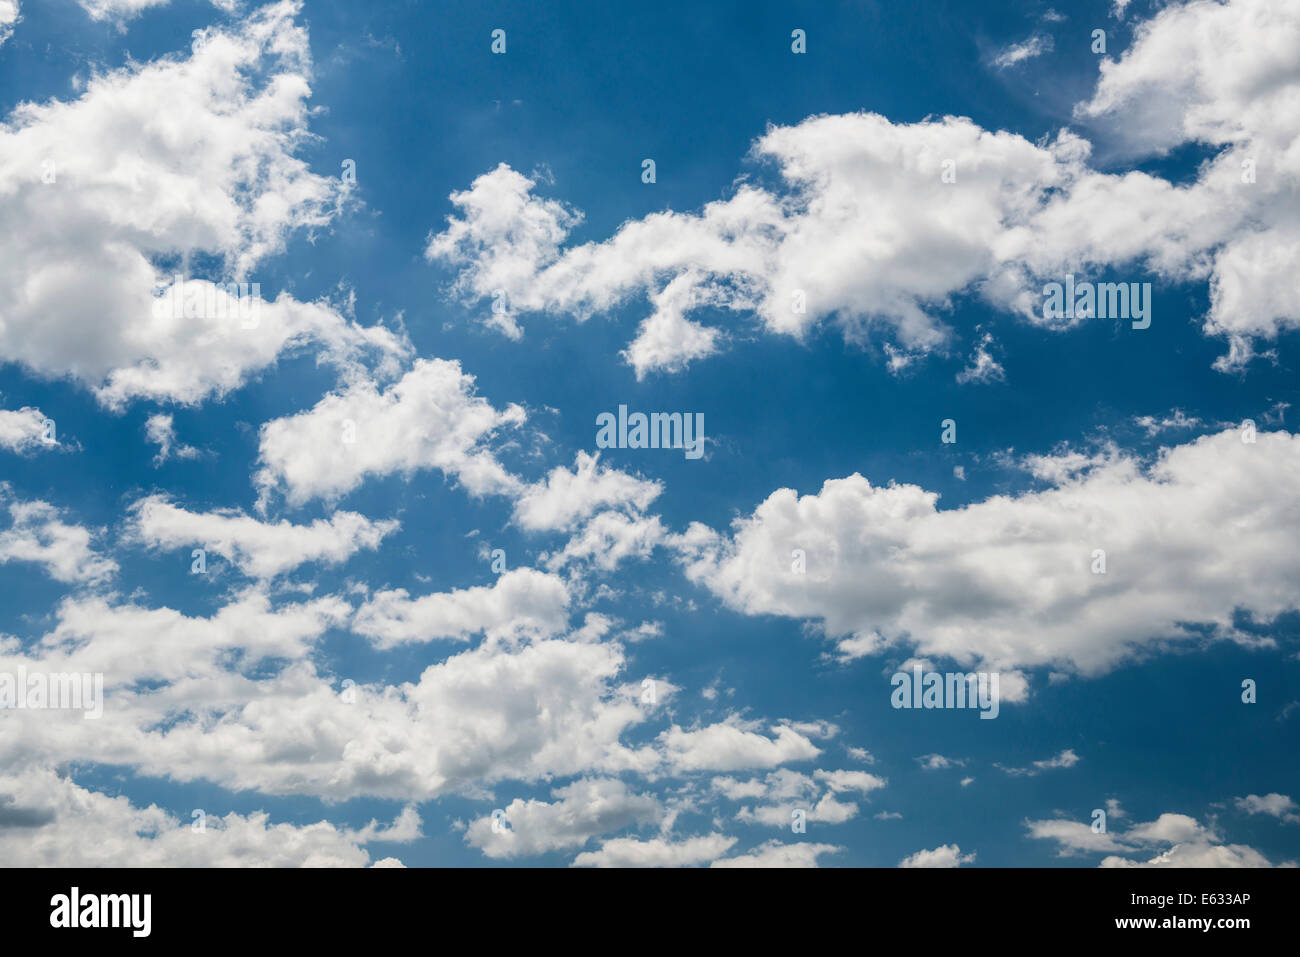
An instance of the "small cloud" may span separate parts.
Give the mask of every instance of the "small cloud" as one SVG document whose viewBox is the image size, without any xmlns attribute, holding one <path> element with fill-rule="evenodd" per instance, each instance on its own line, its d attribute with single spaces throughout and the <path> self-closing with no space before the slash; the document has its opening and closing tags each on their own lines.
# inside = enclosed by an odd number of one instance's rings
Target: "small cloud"
<svg viewBox="0 0 1300 957">
<path fill-rule="evenodd" d="M 1002 51 L 993 61 L 994 65 L 1000 69 L 1005 69 L 1054 50 L 1054 42 L 1051 36 L 1043 34 L 1036 34 L 1021 42 L 1011 46 Z"/>
</svg>

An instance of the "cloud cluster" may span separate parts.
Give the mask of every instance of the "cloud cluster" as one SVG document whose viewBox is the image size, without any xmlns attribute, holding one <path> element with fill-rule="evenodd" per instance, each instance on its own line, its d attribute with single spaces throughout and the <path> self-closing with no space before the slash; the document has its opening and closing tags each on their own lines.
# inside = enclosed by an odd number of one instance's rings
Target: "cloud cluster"
<svg viewBox="0 0 1300 957">
<path fill-rule="evenodd" d="M 1264 623 L 1297 606 L 1294 584 L 1300 574 L 1300 527 L 1293 503 L 1300 494 L 1300 438 L 1284 432 L 1259 433 L 1255 442 L 1245 433 L 1230 429 L 1162 450 L 1150 464 L 1113 449 L 1095 456 L 1064 453 L 1027 460 L 1027 466 L 1048 487 L 988 498 L 959 508 L 939 509 L 937 494 L 909 484 L 874 485 L 860 474 L 826 482 L 819 493 L 800 496 L 789 488 L 775 492 L 725 534 L 697 525 L 675 540 L 687 574 L 738 611 L 814 620 L 833 641 L 855 641 L 853 656 L 878 653 L 893 645 L 913 646 L 918 654 L 996 670 L 1049 665 L 1087 674 L 1098 674 L 1158 643 L 1200 640 L 1207 635 L 1255 643 L 1270 641 L 1238 629 L 1238 611 Z M 790 557 L 795 548 L 806 552 L 806 571 L 799 573 Z"/>
<path fill-rule="evenodd" d="M 536 182 L 503 164 L 450 197 L 458 212 L 427 243 L 426 257 L 456 269 L 452 293 L 469 304 L 492 299 L 490 323 L 518 338 L 524 313 L 568 314 L 579 321 L 644 298 L 651 310 L 623 355 L 639 377 L 655 371 L 675 371 L 720 349 L 726 336 L 691 317 L 706 307 L 754 317 L 765 331 L 801 337 L 822 320 L 834 321 L 850 341 L 880 336 L 895 367 L 922 353 L 949 350 L 956 339 L 946 317 L 958 297 L 972 296 L 1046 326 L 1072 323 L 1042 316 L 1041 286 L 1071 273 L 1090 275 L 1118 269 L 1173 282 L 1208 282 L 1212 299 L 1204 330 L 1229 342 L 1219 367 L 1239 367 L 1254 354 L 1255 345 L 1300 322 L 1296 308 L 1300 223 L 1292 196 L 1300 181 L 1299 112 L 1300 11 L 1268 0 L 1201 1 L 1167 7 L 1139 28 L 1132 44 L 1118 60 L 1103 60 L 1096 92 L 1075 111 L 1092 135 L 1121 144 L 1135 158 L 1159 155 L 1185 143 L 1205 144 L 1216 151 L 1188 185 L 1140 172 L 1104 173 L 1090 166 L 1092 143 L 1067 128 L 1040 144 L 951 116 L 903 125 L 873 113 L 821 116 L 767 130 L 754 144 L 753 157 L 780 173 L 779 188 L 741 183 L 730 198 L 709 203 L 697 213 L 660 212 L 624 224 L 608 240 L 563 246 L 582 215 L 562 203 L 535 195 Z M 1037 36 L 998 59 L 1005 67 L 1051 49 L 1048 38 Z M 971 375 L 993 374 L 976 351 Z"/>
<path fill-rule="evenodd" d="M 95 75 L 76 100 L 21 103 L 0 127 L 0 296 L 6 319 L 0 327 L 0 354 L 41 376 L 72 378 L 93 389 L 103 404 L 116 408 L 137 397 L 192 404 L 237 388 L 291 350 L 313 345 L 321 358 L 347 369 L 371 358 L 391 359 L 407 350 L 404 340 L 382 327 L 359 327 L 326 303 L 301 303 L 286 293 L 264 300 L 259 286 L 242 289 L 244 312 L 230 307 L 232 297 L 213 284 L 249 280 L 250 271 L 282 249 L 290 232 L 326 226 L 342 201 L 338 181 L 313 173 L 295 153 L 307 137 L 310 61 L 306 32 L 292 21 L 301 4 L 288 0 L 254 10 L 237 28 L 205 30 L 191 57 L 168 57 Z M 208 256 L 222 263 L 209 276 L 186 276 L 187 264 Z"/>
</svg>

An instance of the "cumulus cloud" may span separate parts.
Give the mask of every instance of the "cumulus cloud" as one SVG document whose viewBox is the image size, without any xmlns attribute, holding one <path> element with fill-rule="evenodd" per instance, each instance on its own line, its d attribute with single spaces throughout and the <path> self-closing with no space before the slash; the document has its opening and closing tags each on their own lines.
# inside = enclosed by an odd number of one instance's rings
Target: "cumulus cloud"
<svg viewBox="0 0 1300 957">
<path fill-rule="evenodd" d="M 779 827 L 788 827 L 798 811 L 806 821 L 831 824 L 843 823 L 857 816 L 859 809 L 857 804 L 840 800 L 837 795 L 857 793 L 865 795 L 886 785 L 886 779 L 863 772 L 842 770 L 830 771 L 819 769 L 810 775 L 783 768 L 769 773 L 765 778 L 742 781 L 728 777 L 713 778 L 711 788 L 733 801 L 754 799 L 763 803 L 741 807 L 735 816 L 737 820 Z"/>
<path fill-rule="evenodd" d="M 184 459 L 196 459 L 201 454 L 198 449 L 177 441 L 173 415 L 158 412 L 147 419 L 145 425 L 146 440 L 159 447 L 154 459 L 155 467 L 171 458 Z"/>
<path fill-rule="evenodd" d="M 1058 855 L 1063 857 L 1089 853 L 1109 853 L 1100 863 L 1100 867 L 1272 867 L 1266 856 L 1249 846 L 1225 843 L 1221 834 L 1190 816 L 1178 813 L 1163 813 L 1154 821 L 1134 824 L 1118 832 L 1113 829 L 1098 833 L 1089 824 L 1060 818 L 1025 822 L 1033 838 L 1053 840 L 1059 845 Z M 1124 814 L 1108 801 L 1110 821 L 1124 818 Z"/>
<path fill-rule="evenodd" d="M 386 389 L 369 379 L 358 380 L 343 390 L 326 395 L 312 409 L 263 424 L 259 439 L 259 469 L 255 477 L 264 503 L 275 490 L 281 490 L 290 504 L 299 505 L 314 498 L 334 499 L 356 488 L 367 478 L 437 469 L 457 480 L 473 495 L 518 492 L 523 484 L 500 463 L 488 444 L 497 429 L 523 424 L 525 411 L 514 404 L 500 412 L 475 392 L 473 377 L 462 372 L 459 362 L 420 358 L 401 378 Z"/>
<path fill-rule="evenodd" d="M 373 521 L 355 512 L 337 511 L 328 520 L 318 519 L 308 525 L 296 525 L 284 520 L 275 523 L 263 522 L 234 508 L 198 513 L 171 502 L 166 495 L 156 494 L 137 501 L 130 508 L 130 537 L 152 548 L 171 550 L 195 546 L 217 554 L 251 577 L 269 579 L 306 563 L 339 564 L 361 550 L 378 548 L 382 540 L 400 527 L 397 520 Z"/>
<path fill-rule="evenodd" d="M 960 848 L 957 844 L 950 844 L 937 847 L 931 850 L 921 850 L 902 859 L 898 866 L 902 868 L 955 868 L 965 864 L 972 864 L 976 857 L 976 853 L 962 854 Z"/>
<path fill-rule="evenodd" d="M 314 345 L 320 358 L 348 370 L 367 360 L 392 361 L 406 350 L 405 341 L 381 327 L 360 328 L 326 303 L 301 303 L 285 293 L 264 301 L 259 284 L 230 295 L 224 284 L 244 281 L 298 229 L 325 227 L 342 201 L 338 181 L 312 173 L 295 153 L 306 138 L 310 68 L 307 33 L 292 22 L 301 4 L 288 0 L 255 10 L 238 28 L 207 30 L 191 57 L 168 57 L 97 74 L 76 100 L 21 103 L 0 126 L 0 295 L 6 305 L 0 352 L 42 377 L 71 377 L 93 389 L 102 403 L 116 408 L 137 397 L 192 404 L 236 389 L 288 351 Z M 211 275 L 175 278 L 193 255 L 221 262 Z"/>
<path fill-rule="evenodd" d="M 0 0 L 0 45 L 10 38 L 16 25 L 20 19 L 20 9 L 18 0 Z"/>
<path fill-rule="evenodd" d="M 710 866 L 716 868 L 815 868 L 819 866 L 819 858 L 824 855 L 839 853 L 844 849 L 834 845 L 802 842 L 789 844 L 773 839 L 745 854 L 713 861 Z"/>
<path fill-rule="evenodd" d="M 479 586 L 412 598 L 404 588 L 377 592 L 358 611 L 352 626 L 357 633 L 371 637 L 379 647 L 390 648 L 404 643 L 440 639 L 467 641 L 472 634 L 481 633 L 492 639 L 530 635 L 546 637 L 562 632 L 568 624 L 569 591 L 563 581 L 553 575 L 526 568 L 505 571 L 491 586 Z"/>
<path fill-rule="evenodd" d="M 769 189 L 742 182 L 730 198 L 708 203 L 698 213 L 660 212 L 625 223 L 607 240 L 564 246 L 582 214 L 560 202 L 535 195 L 537 182 L 502 164 L 450 197 L 457 213 L 427 243 L 426 257 L 456 270 L 450 292 L 467 303 L 494 302 L 488 322 L 518 338 L 526 314 L 570 315 L 578 321 L 644 300 L 650 312 L 622 357 L 641 375 L 676 371 L 721 349 L 725 335 L 691 318 L 705 308 L 754 318 L 768 332 L 803 337 L 818 322 L 833 321 L 851 342 L 877 337 L 897 369 L 924 353 L 948 350 L 953 337 L 946 318 L 957 297 L 975 296 L 1038 324 L 1061 327 L 1079 322 L 1043 317 L 1043 283 L 1120 269 L 1170 282 L 1208 283 L 1211 301 L 1203 329 L 1229 342 L 1219 368 L 1237 368 L 1254 354 L 1254 344 L 1297 324 L 1300 219 L 1290 198 L 1300 180 L 1296 150 L 1300 11 L 1264 0 L 1169 5 L 1137 30 L 1134 41 L 1118 60 L 1102 59 L 1097 89 L 1077 110 L 1078 121 L 1119 137 L 1138 158 L 1196 141 L 1220 150 L 1187 186 L 1142 172 L 1101 173 L 1089 165 L 1093 144 L 1067 128 L 1040 144 L 951 116 L 903 125 L 871 113 L 811 117 L 796 125 L 771 128 L 754 142 L 752 157 L 777 168 L 783 185 Z M 1007 67 L 1050 49 L 1050 37 L 1038 35 L 1004 52 L 998 62 Z"/>
<path fill-rule="evenodd" d="M 1237 809 L 1248 814 L 1262 814 L 1273 817 L 1287 823 L 1300 823 L 1300 807 L 1289 796 L 1274 792 L 1263 796 L 1252 794 L 1234 799 Z"/>
<path fill-rule="evenodd" d="M 29 562 L 41 565 L 53 580 L 68 583 L 98 584 L 108 580 L 116 573 L 118 566 L 114 560 L 99 553 L 93 545 L 94 533 L 86 528 L 63 521 L 61 510 L 43 500 L 26 501 L 15 498 L 6 484 L 0 483 L 0 504 L 4 504 L 10 519 L 9 527 L 0 531 L 0 564 L 12 562 Z"/>
<path fill-rule="evenodd" d="M 49 419 L 39 409 L 32 407 L 24 407 L 18 410 L 0 410 L 0 448 L 21 454 L 43 447 L 55 447 L 58 443 L 49 428 Z"/>
<path fill-rule="evenodd" d="M 579 854 L 572 863 L 575 867 L 674 867 L 693 866 L 712 861 L 728 851 L 736 842 L 737 838 L 716 834 L 675 841 L 666 837 L 643 840 L 632 838 L 619 838 L 604 842 L 599 850 Z"/>
<path fill-rule="evenodd" d="M 352 833 L 323 820 L 311 825 L 272 823 L 267 812 L 204 814 L 201 831 L 194 829 L 198 819 L 178 820 L 174 814 L 154 804 L 141 808 L 122 796 L 113 797 L 78 786 L 68 778 L 44 769 L 0 775 L 0 854 L 10 867 L 363 867 L 371 858 L 361 845 L 384 830 Z"/>
<path fill-rule="evenodd" d="M 552 791 L 555 802 L 516 799 L 506 806 L 502 816 L 477 819 L 467 829 L 465 841 L 491 858 L 511 858 L 582 846 L 592 838 L 638 824 L 656 823 L 663 817 L 663 807 L 654 796 L 632 792 L 622 781 L 607 779 L 583 779 Z"/>
<path fill-rule="evenodd" d="M 874 485 L 860 475 L 827 482 L 815 496 L 779 489 L 724 535 L 696 524 L 674 540 L 690 578 L 708 587 L 730 607 L 749 614 L 774 614 L 817 621 L 832 640 L 873 634 L 873 653 L 895 642 L 914 645 L 918 654 L 982 663 L 987 670 L 1051 664 L 1094 675 L 1162 642 L 1202 640 L 1206 635 L 1248 642 L 1268 641 L 1238 631 L 1235 615 L 1242 610 L 1265 622 L 1297 606 L 1293 584 L 1300 571 L 1300 527 L 1291 504 L 1300 492 L 1300 439 L 1285 432 L 1260 433 L 1253 444 L 1233 429 L 1162 450 L 1148 465 L 1116 450 L 1097 457 L 1053 455 L 1026 463 L 1050 488 L 997 496 L 959 508 L 939 510 L 937 495 L 913 485 Z M 807 551 L 807 574 L 791 574 L 788 557 L 793 546 Z M 1105 574 L 1094 574 L 1098 549 L 1105 552 Z"/>
<path fill-rule="evenodd" d="M 725 721 L 687 731 L 676 725 L 661 734 L 659 740 L 673 769 L 679 771 L 710 770 L 728 771 L 752 768 L 774 767 L 781 764 L 814 758 L 822 752 L 807 737 L 786 723 L 770 728 L 771 737 L 762 734 L 762 723 L 746 722 L 733 715 Z"/>
<path fill-rule="evenodd" d="M 0 644 L 0 670 L 104 675 L 104 712 L 89 737 L 80 713 L 14 711 L 8 716 L 15 733 L 0 740 L 0 759 L 13 766 L 56 753 L 62 761 L 91 760 L 117 764 L 178 781 L 206 780 L 233 789 L 344 799 L 367 796 L 412 802 L 504 780 L 534 781 L 558 775 L 652 773 L 667 762 L 661 749 L 626 744 L 622 737 L 653 714 L 656 704 L 642 701 L 640 684 L 622 682 L 626 661 L 620 644 L 558 637 L 511 648 L 485 644 L 429 666 L 412 682 L 365 684 L 318 672 L 312 654 L 326 631 L 346 626 L 353 610 L 335 595 L 275 605 L 261 588 L 249 588 L 206 618 L 99 597 L 68 598 L 58 606 L 54 628 L 25 652 L 16 644 Z M 658 700 L 665 701 L 672 687 L 663 682 Z"/>
<path fill-rule="evenodd" d="M 546 478 L 525 488 L 515 503 L 514 519 L 525 530 L 568 530 L 597 510 L 624 507 L 643 512 L 663 490 L 662 482 L 641 479 L 613 468 L 599 466 L 599 455 L 578 452 L 573 470 L 557 466 Z"/>
</svg>

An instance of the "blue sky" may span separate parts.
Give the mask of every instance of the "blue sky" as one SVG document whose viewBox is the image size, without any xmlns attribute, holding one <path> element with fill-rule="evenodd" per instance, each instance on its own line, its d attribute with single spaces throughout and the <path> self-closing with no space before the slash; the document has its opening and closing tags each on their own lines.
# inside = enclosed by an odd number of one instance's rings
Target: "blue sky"
<svg viewBox="0 0 1300 957">
<path fill-rule="evenodd" d="M 0 51 L 3 260 L 0 279 L 0 670 L 103 672 L 104 718 L 48 710 L 0 711 L 0 857 L 18 864 L 687 865 L 954 866 L 1277 865 L 1300 860 L 1299 439 L 1293 438 L 1300 219 L 1296 217 L 1300 19 L 1280 3 L 1103 4 L 478 4 L 21 0 Z M 892 708 L 890 675 L 913 666 L 1002 676 L 999 715 Z M 1041 314 L 1043 284 L 1066 277 L 1151 285 L 1151 327 L 1105 317 L 1057 323 Z M 596 447 L 596 416 L 617 409 L 703 414 L 707 453 Z M 257 328 L 206 315 L 160 321 L 150 308 L 175 274 L 190 282 L 258 282 Z"/>
</svg>

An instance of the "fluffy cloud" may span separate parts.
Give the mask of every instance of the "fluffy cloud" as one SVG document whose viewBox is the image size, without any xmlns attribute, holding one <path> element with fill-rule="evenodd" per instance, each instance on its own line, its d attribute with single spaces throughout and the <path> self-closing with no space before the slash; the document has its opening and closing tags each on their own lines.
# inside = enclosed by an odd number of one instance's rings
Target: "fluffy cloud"
<svg viewBox="0 0 1300 957">
<path fill-rule="evenodd" d="M 642 840 L 631 838 L 619 838 L 604 842 L 598 851 L 581 853 L 574 859 L 573 866 L 610 867 L 678 867 L 698 865 L 714 860 L 729 850 L 736 842 L 736 838 L 715 834 L 676 841 L 665 838 Z"/>
<path fill-rule="evenodd" d="M 735 815 L 737 820 L 779 827 L 789 826 L 795 811 L 802 811 L 806 821 L 833 824 L 843 823 L 857 816 L 859 809 L 856 804 L 838 800 L 837 795 L 856 792 L 866 794 L 885 786 L 887 780 L 864 772 L 840 770 L 832 771 L 818 769 L 811 776 L 787 769 L 779 769 L 768 774 L 765 778 L 741 781 L 726 776 L 713 779 L 711 787 L 733 801 L 752 799 L 764 802 L 755 806 L 743 806 Z"/>
<path fill-rule="evenodd" d="M 48 770 L 0 775 L 0 855 L 10 867 L 356 867 L 368 865 L 371 856 L 360 846 L 370 840 L 410 837 L 408 833 L 379 830 L 350 832 L 323 821 L 310 825 L 272 824 L 267 813 L 205 815 L 202 830 L 194 831 L 192 819 L 181 820 L 155 804 L 140 809 L 123 796 L 112 797 L 79 787 L 70 780 Z"/>
<path fill-rule="evenodd" d="M 1243 609 L 1264 622 L 1296 607 L 1295 581 L 1300 573 L 1300 519 L 1291 504 L 1300 493 L 1300 438 L 1284 432 L 1261 433 L 1253 445 L 1229 430 L 1163 450 L 1149 466 L 1114 450 L 1097 458 L 1063 455 L 1031 459 L 1028 465 L 1049 487 L 939 511 L 936 494 L 912 485 L 875 486 L 860 475 L 827 482 L 816 496 L 778 490 L 725 536 L 697 525 L 675 540 L 690 575 L 739 611 L 819 620 L 830 638 L 871 635 L 873 651 L 896 641 L 914 644 L 918 653 L 999 668 L 1054 664 L 1093 674 L 1107 670 L 1154 641 L 1198 639 L 1201 624 L 1217 637 L 1259 642 L 1234 628 L 1234 613 Z M 788 555 L 796 546 L 807 552 L 807 574 L 792 574 Z M 1092 573 L 1097 548 L 1106 552 L 1106 574 Z"/>
<path fill-rule="evenodd" d="M 1274 792 L 1263 796 L 1252 794 L 1242 798 L 1234 799 L 1236 808 L 1248 814 L 1264 814 L 1288 823 L 1300 823 L 1300 807 L 1289 796 Z"/>
<path fill-rule="evenodd" d="M 624 507 L 636 511 L 644 511 L 663 491 L 663 483 L 638 478 L 613 468 L 599 466 L 599 456 L 579 451 L 573 470 L 557 466 L 546 479 L 525 488 L 515 504 L 514 516 L 516 523 L 526 530 L 570 530 L 579 522 L 599 510 Z"/>
<path fill-rule="evenodd" d="M 0 565 L 10 562 L 30 562 L 42 565 L 48 574 L 57 581 L 69 583 L 100 583 L 114 576 L 118 567 L 115 561 L 99 554 L 92 545 L 92 532 L 81 526 L 63 522 L 60 509 L 44 501 L 23 501 L 12 497 L 7 486 L 0 483 L 0 503 L 5 503 L 11 521 L 9 527 L 0 531 Z"/>
<path fill-rule="evenodd" d="M 1041 145 L 952 116 L 903 125 L 871 113 L 817 117 L 769 130 L 754 143 L 752 156 L 777 168 L 784 184 L 773 191 L 747 184 L 695 213 L 660 212 L 623 224 L 609 240 L 565 247 L 563 243 L 582 215 L 559 202 L 534 195 L 536 182 L 502 164 L 450 197 L 458 212 L 428 243 L 426 257 L 457 269 L 452 293 L 469 303 L 493 299 L 490 323 L 518 338 L 526 313 L 569 314 L 579 321 L 644 298 L 651 311 L 623 356 L 640 377 L 652 371 L 675 371 L 720 349 L 724 336 L 689 318 L 703 308 L 753 315 L 768 332 L 802 336 L 819 321 L 832 320 L 851 341 L 879 335 L 897 368 L 919 353 L 949 349 L 954 336 L 944 317 L 956 297 L 973 294 L 1037 323 L 1062 322 L 1042 317 L 1041 286 L 1072 272 L 1089 275 L 1118 268 L 1179 282 L 1208 282 L 1212 299 L 1204 330 L 1229 340 L 1220 368 L 1240 365 L 1253 354 L 1253 343 L 1299 323 L 1300 219 L 1290 198 L 1300 180 L 1300 153 L 1296 149 L 1300 11 L 1268 0 L 1200 1 L 1167 7 L 1141 27 L 1120 60 L 1103 60 L 1095 94 L 1077 108 L 1078 119 L 1142 157 L 1194 141 L 1220 149 L 1188 186 L 1139 172 L 1099 173 L 1088 165 L 1092 144 L 1066 128 Z M 1048 37 L 1037 36 L 1001 55 L 1004 67 L 1051 49 Z M 1258 175 L 1243 179 L 1247 160 Z"/>
<path fill-rule="evenodd" d="M 563 581 L 555 576 L 527 568 L 506 571 L 491 586 L 480 586 L 412 598 L 404 588 L 377 592 L 358 611 L 352 627 L 357 633 L 371 637 L 379 647 L 393 647 L 403 643 L 441 639 L 464 641 L 479 632 L 493 639 L 528 635 L 546 637 L 565 630 L 568 620 L 569 593 Z"/>
<path fill-rule="evenodd" d="M 46 439 L 48 419 L 39 409 L 32 407 L 25 407 L 18 410 L 0 410 L 0 448 L 19 453 L 24 453 L 40 447 L 53 447 L 57 445 L 57 439 Z"/>
<path fill-rule="evenodd" d="M 800 842 L 792 845 L 772 840 L 745 854 L 713 861 L 711 868 L 815 868 L 819 866 L 818 859 L 823 855 L 841 852 L 843 848 L 834 845 Z"/>
<path fill-rule="evenodd" d="M 787 724 L 780 724 L 770 729 L 772 738 L 760 733 L 761 723 L 744 721 L 733 716 L 722 722 L 687 731 L 676 725 L 661 734 L 659 739 L 673 768 L 678 771 L 711 770 L 727 771 L 753 768 L 774 767 L 781 764 L 814 758 L 822 752 L 806 736 Z"/>
<path fill-rule="evenodd" d="M 264 302 L 258 286 L 235 290 L 250 318 L 206 277 L 173 280 L 174 262 L 200 253 L 223 263 L 210 278 L 224 283 L 248 280 L 251 269 L 283 248 L 290 231 L 325 226 L 342 200 L 338 182 L 312 173 L 294 153 L 307 134 L 310 61 L 306 33 L 291 21 L 301 4 L 287 0 L 254 11 L 237 30 L 206 30 L 192 57 L 169 57 L 96 75 L 77 100 L 21 103 L 0 128 L 0 297 L 6 303 L 0 353 L 41 376 L 74 378 L 94 389 L 101 402 L 115 408 L 138 396 L 192 404 L 237 388 L 288 350 L 314 344 L 321 358 L 349 370 L 368 357 L 392 359 L 405 351 L 405 342 L 381 327 L 361 328 L 325 303 L 301 303 L 284 293 Z"/>
<path fill-rule="evenodd" d="M 954 844 L 940 846 L 930 850 L 921 850 L 901 860 L 898 866 L 902 868 L 955 868 L 965 864 L 973 863 L 976 857 L 974 852 L 963 855 L 958 845 Z"/>
<path fill-rule="evenodd" d="M 165 495 L 153 495 L 131 505 L 131 537 L 151 547 L 169 550 L 193 546 L 211 551 L 235 565 L 241 572 L 254 578 L 268 579 L 309 562 L 338 565 L 360 550 L 378 548 L 382 540 L 400 526 L 396 520 L 373 521 L 355 512 L 339 511 L 326 520 L 318 519 L 309 525 L 294 525 L 284 519 L 277 523 L 264 522 L 232 508 L 205 513 L 190 511 L 169 501 Z"/>
<path fill-rule="evenodd" d="M 173 457 L 180 459 L 195 459 L 201 454 L 198 449 L 177 441 L 173 416 L 169 414 L 158 413 L 150 416 L 146 421 L 145 427 L 146 437 L 149 442 L 158 446 L 158 451 L 154 459 L 155 467 Z"/>
<path fill-rule="evenodd" d="M 20 19 L 20 9 L 18 0 L 0 0 L 0 45 L 10 38 L 16 25 Z"/>
<path fill-rule="evenodd" d="M 1085 823 L 1060 819 L 1025 822 L 1033 838 L 1055 840 L 1059 846 L 1058 856 L 1070 856 L 1084 853 L 1113 852 L 1101 861 L 1100 867 L 1271 867 L 1270 862 L 1256 850 L 1245 845 L 1227 844 L 1214 828 L 1205 826 L 1189 815 L 1166 812 L 1153 821 L 1133 825 L 1122 831 L 1095 832 Z M 1109 819 L 1114 820 L 1124 817 L 1112 807 Z M 1140 851 L 1154 856 L 1123 857 Z"/>
<path fill-rule="evenodd" d="M 298 505 L 314 498 L 334 499 L 356 488 L 366 478 L 435 468 L 458 480 L 472 494 L 520 492 L 523 485 L 502 466 L 487 444 L 497 429 L 523 424 L 525 412 L 515 404 L 500 412 L 474 391 L 474 378 L 463 373 L 457 361 L 419 359 L 399 380 L 384 390 L 373 380 L 362 379 L 321 399 L 312 409 L 263 424 L 260 434 L 259 459 L 261 466 L 255 478 L 264 500 L 280 488 L 290 504 Z"/>
<path fill-rule="evenodd" d="M 633 793 L 622 781 L 606 779 L 582 779 L 552 792 L 556 802 L 516 799 L 504 808 L 504 820 L 494 828 L 494 817 L 475 820 L 466 831 L 466 842 L 493 858 L 510 858 L 581 846 L 594 837 L 637 824 L 654 823 L 661 819 L 663 810 L 658 800 L 651 795 Z"/>
<path fill-rule="evenodd" d="M 654 713 L 640 698 L 640 685 L 618 683 L 626 664 L 621 645 L 593 640 L 544 639 L 517 649 L 483 645 L 427 667 L 416 681 L 388 685 L 347 683 L 319 673 L 311 658 L 319 640 L 329 629 L 347 625 L 352 608 L 334 596 L 274 606 L 263 590 L 249 589 L 207 618 L 100 598 L 67 599 L 58 607 L 55 628 L 23 653 L 16 641 L 0 645 L 0 671 L 103 674 L 105 693 L 103 712 L 90 735 L 79 712 L 10 711 L 11 734 L 0 740 L 0 759 L 14 766 L 55 755 L 62 761 L 90 760 L 130 766 L 140 773 L 277 794 L 307 794 L 333 799 L 371 796 L 411 802 L 504 780 L 535 781 L 549 776 L 654 771 L 665 758 L 651 747 L 629 747 L 621 736 Z"/>
</svg>

